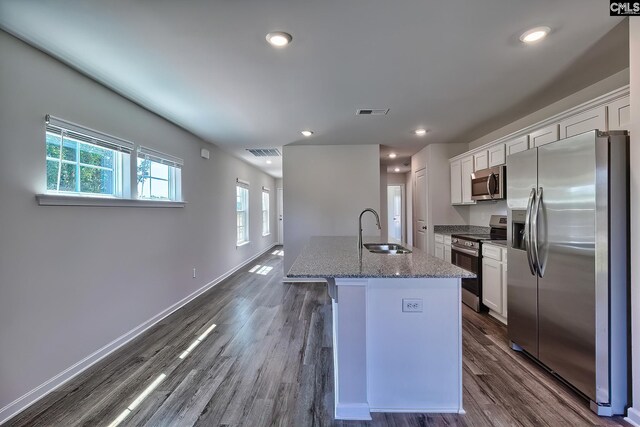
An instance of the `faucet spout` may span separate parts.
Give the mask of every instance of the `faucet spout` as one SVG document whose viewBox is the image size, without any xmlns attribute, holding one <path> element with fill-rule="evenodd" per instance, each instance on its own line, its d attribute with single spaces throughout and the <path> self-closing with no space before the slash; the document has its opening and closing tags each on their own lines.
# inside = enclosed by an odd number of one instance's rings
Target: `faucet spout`
<svg viewBox="0 0 640 427">
<path fill-rule="evenodd" d="M 362 257 L 363 244 L 362 235 L 362 217 L 366 212 L 370 212 L 374 215 L 376 220 L 376 224 L 379 230 L 381 230 L 380 220 L 378 213 L 374 209 L 370 208 L 366 208 L 361 212 L 359 216 L 358 237 L 358 246 L 359 256 Z"/>
</svg>

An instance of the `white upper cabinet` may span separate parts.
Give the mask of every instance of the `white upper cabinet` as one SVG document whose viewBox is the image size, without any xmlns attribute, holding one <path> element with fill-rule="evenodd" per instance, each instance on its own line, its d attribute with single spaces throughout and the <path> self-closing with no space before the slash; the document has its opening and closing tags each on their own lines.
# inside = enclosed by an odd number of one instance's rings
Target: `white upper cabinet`
<svg viewBox="0 0 640 427">
<path fill-rule="evenodd" d="M 488 157 L 488 150 L 483 150 L 473 155 L 474 163 L 474 171 L 485 169 L 489 167 L 488 164 L 489 164 Z"/>
<path fill-rule="evenodd" d="M 502 165 L 506 163 L 505 144 L 500 143 L 488 149 L 489 161 L 489 167 L 493 167 Z"/>
<path fill-rule="evenodd" d="M 630 124 L 630 97 L 627 96 L 607 104 L 608 116 L 608 126 L 607 130 L 626 130 Z"/>
<path fill-rule="evenodd" d="M 461 159 L 461 171 L 462 193 L 462 204 L 473 204 L 476 202 L 472 200 L 472 186 L 471 175 L 474 171 L 474 156 L 469 156 Z"/>
<path fill-rule="evenodd" d="M 588 110 L 570 117 L 560 122 L 560 139 L 567 138 L 582 133 L 596 129 L 604 131 L 606 130 L 606 123 L 607 117 L 606 106 L 603 105 L 596 108 Z"/>
<path fill-rule="evenodd" d="M 553 124 L 537 130 L 529 134 L 531 148 L 540 146 L 557 141 L 559 138 L 559 124 Z"/>
<path fill-rule="evenodd" d="M 461 161 L 457 160 L 450 163 L 450 178 L 451 200 L 451 204 L 462 204 L 462 184 Z"/>
<path fill-rule="evenodd" d="M 509 155 L 528 150 L 529 148 L 529 135 L 524 135 L 506 142 L 505 145 L 506 151 L 506 155 L 509 156 Z"/>
</svg>

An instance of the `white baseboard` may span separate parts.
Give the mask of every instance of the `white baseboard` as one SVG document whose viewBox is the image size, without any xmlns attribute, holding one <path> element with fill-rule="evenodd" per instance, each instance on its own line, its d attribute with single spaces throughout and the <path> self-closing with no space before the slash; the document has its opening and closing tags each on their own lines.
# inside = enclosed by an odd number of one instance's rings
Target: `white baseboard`
<svg viewBox="0 0 640 427">
<path fill-rule="evenodd" d="M 640 411 L 636 409 L 632 408 L 629 408 L 627 412 L 627 416 L 623 419 L 627 422 L 632 425 L 636 427 L 640 427 Z"/>
<path fill-rule="evenodd" d="M 195 299 L 245 266 L 266 253 L 279 244 L 275 243 L 266 249 L 225 273 L 141 324 L 101 348 L 40 385 L 0 409 L 0 424 L 4 423 L 67 382 L 143 333 L 160 321 Z"/>
<path fill-rule="evenodd" d="M 335 406 L 335 418 L 342 420 L 372 420 L 368 404 L 359 404 L 353 403 L 349 404 L 343 403 L 337 403 Z"/>
<path fill-rule="evenodd" d="M 461 408 L 457 408 L 451 407 L 453 408 L 370 408 L 370 412 L 396 413 L 444 413 L 465 414 L 466 412 Z"/>
<path fill-rule="evenodd" d="M 284 277 L 282 281 L 284 283 L 327 283 L 327 280 L 323 278 L 292 278 L 285 276 Z"/>
</svg>

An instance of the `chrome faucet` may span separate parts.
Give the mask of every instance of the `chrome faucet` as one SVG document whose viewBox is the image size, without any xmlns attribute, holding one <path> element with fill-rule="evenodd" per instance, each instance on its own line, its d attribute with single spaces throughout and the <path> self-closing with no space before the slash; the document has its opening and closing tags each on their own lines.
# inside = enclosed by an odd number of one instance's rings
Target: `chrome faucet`
<svg viewBox="0 0 640 427">
<path fill-rule="evenodd" d="M 362 217 L 365 212 L 371 212 L 375 217 L 378 229 L 381 230 L 380 221 L 378 213 L 373 209 L 371 208 L 367 208 L 362 211 L 359 216 L 359 225 L 358 230 L 359 228 L 358 237 L 358 249 L 360 257 L 362 256 L 363 245 L 362 236 Z"/>
</svg>

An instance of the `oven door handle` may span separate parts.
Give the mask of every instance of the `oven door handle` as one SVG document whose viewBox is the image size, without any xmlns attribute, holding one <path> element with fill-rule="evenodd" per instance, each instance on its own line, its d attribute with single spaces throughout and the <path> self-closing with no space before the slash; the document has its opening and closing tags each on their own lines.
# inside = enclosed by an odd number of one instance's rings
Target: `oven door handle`
<svg viewBox="0 0 640 427">
<path fill-rule="evenodd" d="M 456 246 L 452 245 L 451 248 L 452 251 L 455 251 L 470 255 L 472 255 L 476 257 L 478 257 L 479 254 L 477 250 L 474 250 L 463 248 Z"/>
</svg>

